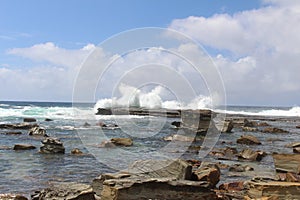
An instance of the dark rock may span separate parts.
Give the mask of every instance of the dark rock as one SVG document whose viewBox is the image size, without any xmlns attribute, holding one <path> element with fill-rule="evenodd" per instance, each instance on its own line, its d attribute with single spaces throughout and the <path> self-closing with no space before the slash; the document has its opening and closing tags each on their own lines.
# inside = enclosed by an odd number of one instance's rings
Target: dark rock
<svg viewBox="0 0 300 200">
<path fill-rule="evenodd" d="M 95 200 L 94 193 L 91 187 L 91 186 L 85 184 L 73 183 L 57 183 L 55 184 L 54 185 L 50 187 L 37 192 L 36 193 L 32 195 L 32 200 Z"/>
<path fill-rule="evenodd" d="M 0 124 L 0 129 L 30 129 L 34 127 L 38 127 L 38 124 L 32 123 L 20 123 L 16 124 Z"/>
<path fill-rule="evenodd" d="M 242 127 L 242 130 L 246 132 L 257 132 L 258 130 L 259 129 L 255 127 L 251 127 L 245 126 L 247 127 Z"/>
<path fill-rule="evenodd" d="M 207 164 L 203 166 L 202 166 L 199 168 L 193 173 L 196 181 L 204 181 L 208 182 L 211 188 L 215 188 L 215 187 L 220 180 L 220 175 L 221 173 L 219 168 L 218 165 L 214 164 Z"/>
<path fill-rule="evenodd" d="M 2 134 L 9 135 L 20 135 L 23 133 L 19 131 L 11 131 L 9 132 L 5 132 Z"/>
<path fill-rule="evenodd" d="M 132 139 L 128 138 L 113 138 L 109 141 L 112 141 L 110 142 L 117 146 L 132 146 L 133 144 L 133 143 Z"/>
<path fill-rule="evenodd" d="M 278 128 L 272 127 L 268 127 L 264 129 L 263 132 L 266 133 L 288 133 L 288 131 Z"/>
<path fill-rule="evenodd" d="M 174 121 L 170 124 L 176 127 L 177 128 L 181 127 L 181 122 L 178 121 Z"/>
<path fill-rule="evenodd" d="M 97 111 L 96 115 L 112 115 L 112 110 L 111 109 L 99 108 L 98 109 L 98 113 Z"/>
<path fill-rule="evenodd" d="M 47 118 L 44 120 L 48 122 L 53 121 L 53 119 Z"/>
<path fill-rule="evenodd" d="M 24 196 L 16 194 L 0 194 L 0 200 L 29 200 Z"/>
<path fill-rule="evenodd" d="M 200 133 L 206 133 L 209 128 L 210 128 L 211 120 L 215 115 L 211 110 L 183 110 L 181 111 L 182 127 L 184 127 Z"/>
<path fill-rule="evenodd" d="M 15 144 L 13 150 L 29 150 L 36 149 L 36 147 L 32 145 L 28 144 Z"/>
<path fill-rule="evenodd" d="M 24 117 L 23 122 L 35 122 L 38 121 L 34 118 L 25 118 Z"/>
<path fill-rule="evenodd" d="M 92 125 L 86 122 L 82 125 L 85 127 L 90 127 Z"/>
<path fill-rule="evenodd" d="M 217 196 L 215 192 L 210 189 L 209 185 L 205 182 L 199 182 L 184 180 L 174 180 L 167 178 L 154 178 L 150 179 L 142 179 L 138 180 L 126 179 L 112 179 L 104 181 L 103 186 L 103 190 L 101 194 L 101 200 L 132 200 L 151 199 L 164 200 L 162 199 L 182 200 L 182 199 L 186 200 L 205 199 L 216 200 Z"/>
<path fill-rule="evenodd" d="M 83 154 L 83 152 L 77 148 L 71 150 L 71 154 L 74 154 L 79 155 Z"/>
<path fill-rule="evenodd" d="M 296 128 L 300 129 L 300 125 L 297 125 Z"/>
<path fill-rule="evenodd" d="M 241 151 L 238 156 L 239 159 L 243 159 L 251 161 L 261 161 L 262 159 L 266 154 L 265 152 L 259 151 L 254 151 L 250 149 L 245 149 Z"/>
<path fill-rule="evenodd" d="M 293 153 L 298 153 L 299 155 L 300 151 L 300 147 L 296 147 L 294 148 L 293 149 Z"/>
<path fill-rule="evenodd" d="M 300 174 L 300 154 L 272 154 L 275 166 L 277 172 L 290 172 L 298 174 Z"/>
<path fill-rule="evenodd" d="M 46 129 L 45 129 L 41 127 L 34 127 L 30 129 L 28 133 L 30 136 L 39 136 L 48 137 L 48 135 L 46 133 Z"/>
<path fill-rule="evenodd" d="M 40 152 L 43 153 L 59 154 L 63 154 L 65 153 L 65 149 L 62 142 L 58 139 L 56 138 L 52 138 L 51 137 L 44 139 L 42 142 L 43 146 L 40 147 Z"/>
<path fill-rule="evenodd" d="M 255 136 L 249 135 L 245 135 L 241 136 L 238 140 L 237 138 L 237 143 L 241 144 L 252 145 L 260 145 L 261 143 Z"/>
</svg>

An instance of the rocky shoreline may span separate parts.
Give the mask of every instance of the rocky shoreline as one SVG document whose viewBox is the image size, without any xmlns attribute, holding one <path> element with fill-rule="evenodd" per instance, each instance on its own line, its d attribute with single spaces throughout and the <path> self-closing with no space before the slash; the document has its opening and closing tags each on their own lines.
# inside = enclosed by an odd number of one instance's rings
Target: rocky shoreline
<svg viewBox="0 0 300 200">
<path fill-rule="evenodd" d="M 143 160 L 134 162 L 124 171 L 113 173 L 104 173 L 97 177 L 89 184 L 63 182 L 59 183 L 51 183 L 48 187 L 29 195 L 32 200 L 55 199 L 91 200 L 98 199 L 106 200 L 113 199 L 117 200 L 152 199 L 250 199 L 299 199 L 300 195 L 300 140 L 282 147 L 283 151 L 263 151 L 259 147 L 263 146 L 268 149 L 272 149 L 273 142 L 277 140 L 283 140 L 291 131 L 295 132 L 300 124 L 300 118 L 250 116 L 238 115 L 227 115 L 225 121 L 220 128 L 216 122 L 215 127 L 230 139 L 219 142 L 223 148 L 214 148 L 209 154 L 209 162 L 205 160 L 185 159 L 181 158 L 174 160 Z M 194 131 L 195 135 L 171 135 L 163 140 L 168 141 L 177 140 L 181 142 L 191 143 L 191 148 L 196 148 L 193 144 L 194 139 L 201 140 L 211 124 L 211 119 L 217 115 L 209 110 L 163 110 L 159 111 L 155 110 L 133 109 L 129 113 L 135 115 L 163 116 L 174 119 L 173 125 L 176 130 L 187 129 Z M 40 138 L 42 144 L 39 148 L 30 144 L 15 144 L 11 149 L 15 151 L 34 151 L 38 150 L 41 154 L 64 154 L 66 150 L 63 141 L 48 134 L 45 129 L 37 124 L 35 119 L 24 119 L 24 123 L 12 124 L 0 123 L 0 133 L 9 136 L 20 134 L 19 130 L 26 130 L 29 137 Z M 124 146 L 129 149 L 136 142 L 130 138 L 111 138 L 111 140 L 99 144 L 99 148 L 113 148 L 117 146 Z M 260 162 L 270 158 L 274 160 L 274 172 L 266 173 L 259 168 Z M 0 200 L 25 200 L 30 197 L 14 194 L 0 194 Z M 114 111 L 101 109 L 97 114 L 105 115 L 118 114 L 122 115 L 129 112 L 122 110 Z M 85 156 L 80 149 L 73 149 L 70 153 Z M 276 125 L 279 121 L 287 124 L 287 128 L 277 127 Z M 103 128 L 112 127 L 112 125 L 97 123 Z M 260 134 L 269 135 L 268 139 L 260 139 Z M 229 176 L 236 177 L 234 181 L 225 181 Z M 242 174 L 245 178 L 239 178 Z M 114 129 L 119 126 L 113 125 Z"/>
</svg>

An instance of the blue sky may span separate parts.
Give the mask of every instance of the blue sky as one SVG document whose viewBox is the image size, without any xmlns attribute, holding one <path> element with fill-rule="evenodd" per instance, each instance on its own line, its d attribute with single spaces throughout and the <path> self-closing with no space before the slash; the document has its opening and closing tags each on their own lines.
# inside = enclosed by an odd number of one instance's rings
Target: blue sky
<svg viewBox="0 0 300 200">
<path fill-rule="evenodd" d="M 296 55 L 299 49 L 296 44 L 298 40 L 298 14 L 299 3 L 291 0 L 284 1 L 278 0 L 253 0 L 249 1 L 231 0 L 189 0 L 185 1 L 157 0 L 118 0 L 88 0 L 84 1 L 74 0 L 29 0 L 25 1 L 9 0 L 0 0 L 0 85 L 0 100 L 70 101 L 72 94 L 72 85 L 77 72 L 71 66 L 81 63 L 84 56 L 89 55 L 86 51 L 110 37 L 123 31 L 135 28 L 152 27 L 172 28 L 188 35 L 204 46 L 208 52 L 212 54 L 212 58 L 219 67 L 225 83 L 228 100 L 229 104 L 274 105 L 297 105 L 299 97 L 299 82 L 295 74 L 299 68 L 300 62 Z M 63 55 L 72 62 L 68 63 L 57 54 Z M 57 75 L 59 71 L 64 71 L 65 74 Z M 283 94 L 277 100 L 278 93 Z M 26 77 L 31 81 L 26 81 Z"/>
</svg>

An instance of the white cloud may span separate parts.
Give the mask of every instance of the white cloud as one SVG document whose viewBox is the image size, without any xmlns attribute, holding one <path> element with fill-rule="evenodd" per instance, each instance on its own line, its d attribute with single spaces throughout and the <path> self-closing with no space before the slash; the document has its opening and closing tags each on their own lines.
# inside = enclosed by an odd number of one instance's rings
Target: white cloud
<svg viewBox="0 0 300 200">
<path fill-rule="evenodd" d="M 184 19 L 177 19 L 172 21 L 169 27 L 178 30 L 192 37 L 207 47 L 220 50 L 220 55 L 213 57 L 223 76 L 229 99 L 229 102 L 241 104 L 249 103 L 256 104 L 299 104 L 300 79 L 295 75 L 300 73 L 300 39 L 299 35 L 300 29 L 300 2 L 291 0 L 286 1 L 276 0 L 264 0 L 264 6 L 258 9 L 239 12 L 232 15 L 224 14 L 217 14 L 208 18 L 192 16 Z"/>
</svg>

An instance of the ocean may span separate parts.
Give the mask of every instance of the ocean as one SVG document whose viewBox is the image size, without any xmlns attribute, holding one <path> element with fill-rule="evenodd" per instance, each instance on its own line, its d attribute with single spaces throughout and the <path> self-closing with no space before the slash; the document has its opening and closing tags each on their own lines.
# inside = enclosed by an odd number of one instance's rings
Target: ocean
<svg viewBox="0 0 300 200">
<path fill-rule="evenodd" d="M 191 159 L 200 159 L 195 151 L 181 151 L 186 146 L 169 146 L 162 138 L 174 134 L 177 130 L 170 124 L 177 119 L 143 116 L 95 116 L 95 104 L 82 104 L 43 102 L 13 102 L 1 101 L 0 106 L 0 123 L 18 123 L 23 122 L 23 118 L 30 117 L 37 119 L 37 123 L 46 129 L 48 135 L 58 138 L 62 141 L 66 149 L 66 153 L 62 155 L 47 155 L 38 153 L 42 138 L 28 136 L 28 130 L 22 130 L 22 135 L 8 135 L 4 134 L 6 130 L 0 130 L 0 193 L 19 193 L 27 195 L 46 187 L 52 182 L 69 182 L 67 181 L 90 183 L 96 177 L 105 172 L 112 172 L 122 169 L 135 160 L 142 159 L 150 159 L 168 157 L 185 157 Z M 300 140 L 300 135 L 295 127 L 299 125 L 300 107 L 268 107 L 228 106 L 226 113 L 238 115 L 261 116 L 262 119 L 257 118 L 253 120 L 267 121 L 271 125 L 288 130 L 289 134 L 272 135 L 259 132 L 251 133 L 263 141 L 270 142 L 270 145 L 264 145 L 257 147 L 269 153 L 278 151 L 290 153 L 291 150 L 281 148 L 287 144 Z M 105 148 L 98 148 L 98 144 L 113 137 L 129 137 L 134 138 L 134 145 L 130 147 L 121 147 L 113 150 Z M 236 129 L 233 134 L 221 134 L 215 148 L 233 145 L 239 149 L 244 147 L 234 144 L 236 138 L 244 134 L 241 130 Z M 268 157 L 259 163 L 252 164 L 263 171 L 273 172 L 274 168 L 272 159 Z M 26 151 L 16 151 L 12 150 L 13 145 L 20 144 L 33 144 L 38 149 Z M 80 149 L 85 155 L 73 155 L 69 152 L 75 148 Z M 109 126 L 102 129 L 96 124 L 100 121 Z M 224 177 L 233 180 L 241 178 L 237 176 L 228 177 Z M 45 122 L 46 118 L 54 120 Z M 227 164 L 231 161 L 223 161 Z M 113 125 L 118 123 L 119 127 Z"/>
</svg>

